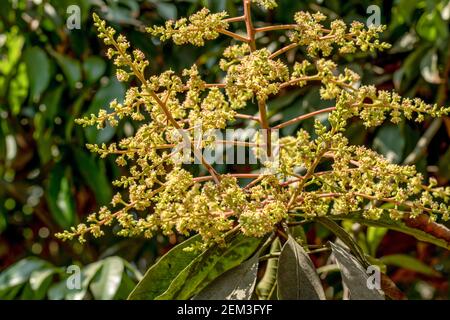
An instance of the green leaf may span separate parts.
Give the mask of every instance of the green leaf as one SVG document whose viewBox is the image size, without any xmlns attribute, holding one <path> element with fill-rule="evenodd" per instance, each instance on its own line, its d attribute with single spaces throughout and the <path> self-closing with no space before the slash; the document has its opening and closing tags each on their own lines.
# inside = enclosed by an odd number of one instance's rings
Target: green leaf
<svg viewBox="0 0 450 320">
<path fill-rule="evenodd" d="M 370 255 L 375 256 L 378 247 L 388 230 L 387 228 L 377 227 L 373 227 L 369 226 L 367 230 L 367 237 L 366 235 L 367 242 L 369 246 Z"/>
<path fill-rule="evenodd" d="M 439 159 L 439 174 L 444 177 L 448 179 L 450 179 L 450 148 L 448 148 L 444 155 L 442 155 Z"/>
<path fill-rule="evenodd" d="M 37 258 L 33 257 L 29 257 L 19 261 L 0 273 L 0 293 L 4 290 L 12 288 L 16 286 L 21 285 L 27 282 L 30 278 L 31 274 L 35 271 L 52 266 L 47 262 Z"/>
<path fill-rule="evenodd" d="M 262 240 L 258 238 L 251 238 L 241 235 L 237 235 L 232 241 L 228 243 L 226 247 L 222 247 L 215 245 L 209 248 L 199 256 L 192 261 L 186 268 L 182 270 L 172 282 L 167 290 L 156 298 L 157 300 L 174 299 L 182 300 L 190 298 L 204 288 L 213 280 L 228 270 L 237 266 L 250 257 L 256 250 Z"/>
<path fill-rule="evenodd" d="M 66 280 L 64 280 L 50 286 L 48 290 L 47 295 L 49 300 L 60 300 L 64 299 L 66 294 L 67 294 L 68 289 L 67 288 Z"/>
<path fill-rule="evenodd" d="M 371 264 L 367 260 L 365 256 L 364 252 L 358 245 L 354 239 L 340 226 L 334 221 L 329 218 L 325 217 L 320 217 L 315 219 L 322 225 L 332 232 L 342 241 L 349 247 L 351 251 L 364 266 L 368 266 Z"/>
<path fill-rule="evenodd" d="M 108 110 L 109 103 L 114 99 L 120 102 L 124 100 L 123 99 L 125 94 L 125 89 L 124 85 L 115 78 L 111 78 L 108 84 L 98 90 L 93 99 L 85 115 L 89 116 L 91 114 L 97 114 L 101 108 Z M 115 133 L 115 128 L 109 127 L 111 126 L 107 126 L 100 131 L 94 127 L 90 127 L 84 128 L 89 143 L 103 143 L 109 141 Z"/>
<path fill-rule="evenodd" d="M 388 214 L 385 214 L 377 220 L 372 220 L 363 218 L 360 213 L 356 213 L 343 216 L 333 216 L 332 218 L 336 220 L 341 220 L 346 219 L 354 221 L 369 226 L 382 227 L 401 232 L 412 236 L 421 241 L 431 243 L 443 248 L 450 250 L 450 243 L 443 239 L 434 236 L 422 230 L 414 228 L 407 226 L 402 220 L 395 221 L 389 218 Z"/>
<path fill-rule="evenodd" d="M 387 125 L 389 126 L 384 126 L 379 129 L 373 143 L 373 148 L 379 152 L 383 155 L 392 163 L 398 164 L 402 160 L 405 141 L 401 133 L 401 130 L 399 126 Z"/>
<path fill-rule="evenodd" d="M 400 91 L 404 91 L 409 88 L 412 83 L 415 83 L 416 78 L 420 75 L 420 70 L 418 67 L 426 51 L 431 47 L 426 43 L 421 45 L 417 48 L 405 59 L 403 64 L 401 68 L 394 73 L 393 80 L 396 90 Z"/>
<path fill-rule="evenodd" d="M 29 85 L 29 81 L 27 75 L 26 63 L 19 63 L 16 76 L 11 80 L 10 87 L 8 94 L 8 100 L 10 105 L 10 109 L 14 115 L 18 115 L 21 110 L 22 105 L 26 98 L 28 94 Z"/>
<path fill-rule="evenodd" d="M 434 84 L 440 84 L 443 80 L 440 78 L 438 62 L 438 55 L 437 51 L 434 47 L 433 49 L 429 50 L 422 59 L 420 63 L 420 68 L 422 77 L 428 82 Z"/>
<path fill-rule="evenodd" d="M 236 267 L 224 273 L 213 281 L 198 294 L 194 298 L 194 300 L 249 300 L 252 296 L 256 283 L 258 266 L 258 254 L 255 254 L 252 258 Z"/>
<path fill-rule="evenodd" d="M 85 182 L 90 188 L 94 193 L 98 204 L 103 205 L 107 204 L 111 200 L 112 194 L 112 190 L 111 185 L 108 179 L 107 175 L 103 166 L 98 164 L 95 158 L 78 148 L 74 149 L 75 160 L 77 164 L 77 168 L 81 174 Z"/>
<path fill-rule="evenodd" d="M 48 86 L 50 82 L 50 62 L 44 50 L 38 47 L 32 47 L 26 50 L 24 57 L 30 84 L 30 93 L 32 101 L 38 101 L 42 93 Z"/>
<path fill-rule="evenodd" d="M 291 235 L 284 245 L 279 258 L 277 275 L 278 295 L 279 299 L 286 300 L 325 300 L 325 295 L 321 283 L 314 266 L 310 258 L 302 246 L 299 245 Z"/>
<path fill-rule="evenodd" d="M 8 222 L 6 217 L 7 215 L 6 209 L 2 206 L 0 206 L 0 235 L 1 235 L 3 231 L 7 228 Z M 0 131 L 1 133 L 1 128 Z"/>
<path fill-rule="evenodd" d="M 49 128 L 46 123 L 45 113 L 41 112 L 37 112 L 33 118 L 35 129 L 33 135 L 33 137 L 37 143 L 39 158 L 41 165 L 42 166 L 46 164 L 51 160 L 52 156 L 51 149 L 53 141 L 52 128 Z"/>
<path fill-rule="evenodd" d="M 68 82 L 70 88 L 74 89 L 77 83 L 81 81 L 81 67 L 80 62 L 72 58 L 63 55 L 56 52 L 52 52 L 52 54 L 55 58 L 66 78 Z"/>
<path fill-rule="evenodd" d="M 53 217 L 60 227 L 67 229 L 74 224 L 76 214 L 74 198 L 71 189 L 71 185 L 68 176 L 68 171 L 64 172 L 62 165 L 56 165 L 54 169 L 50 172 L 46 196 L 50 211 Z"/>
<path fill-rule="evenodd" d="M 441 274 L 435 270 L 431 267 L 425 264 L 421 261 L 411 256 L 403 254 L 394 254 L 392 255 L 384 256 L 379 259 L 386 264 L 414 271 L 429 276 L 438 276 Z"/>
<path fill-rule="evenodd" d="M 90 289 L 95 299 L 105 300 L 109 300 L 113 299 L 117 292 L 120 286 L 122 280 L 122 276 L 124 271 L 124 264 L 122 259 L 118 257 L 109 257 L 102 261 L 102 267 L 101 271 L 90 284 Z"/>
<path fill-rule="evenodd" d="M 45 117 L 51 122 L 49 123 L 53 123 L 55 117 L 58 113 L 58 111 L 63 111 L 59 109 L 62 106 L 61 99 L 64 88 L 64 87 L 65 86 L 61 85 L 54 89 L 48 90 L 47 91 L 44 98 L 42 102 L 42 104 L 46 106 L 46 109 L 44 113 Z"/>
<path fill-rule="evenodd" d="M 417 23 L 416 29 L 419 36 L 426 40 L 430 42 L 434 42 L 441 39 L 444 41 L 448 35 L 448 28 L 447 24 L 443 21 L 441 16 L 438 10 L 436 8 L 430 12 L 423 13 Z"/>
<path fill-rule="evenodd" d="M 132 290 L 135 288 L 136 284 L 136 280 L 131 277 L 125 272 L 122 276 L 122 280 L 118 289 L 117 290 L 115 297 L 114 295 L 114 300 L 126 300 Z"/>
<path fill-rule="evenodd" d="M 177 18 L 177 9 L 176 5 L 170 3 L 166 3 L 158 1 L 156 4 L 156 8 L 159 15 L 166 20 L 173 20 Z"/>
<path fill-rule="evenodd" d="M 53 275 L 57 272 L 57 269 L 49 268 L 50 269 L 38 270 L 33 272 L 30 277 L 29 281 L 30 287 L 33 292 L 33 299 L 40 300 L 44 298 L 47 294 L 47 290 L 51 284 L 53 279 Z"/>
<path fill-rule="evenodd" d="M 257 285 L 256 290 L 258 297 L 263 300 L 271 299 L 274 293 L 277 282 L 278 258 L 272 258 L 268 259 L 264 275 Z M 271 254 L 281 251 L 281 243 L 277 237 L 272 243 L 270 250 Z"/>
<path fill-rule="evenodd" d="M 106 69 L 106 64 L 104 60 L 99 57 L 95 56 L 91 56 L 86 59 L 83 64 L 83 70 L 87 84 L 90 85 L 94 84 L 95 82 L 99 80 L 104 73 Z"/>
<path fill-rule="evenodd" d="M 143 278 L 129 295 L 128 299 L 133 300 L 152 300 L 168 289 L 170 284 L 182 270 L 186 268 L 200 253 L 191 251 L 185 251 L 184 249 L 189 247 L 200 241 L 200 236 L 196 235 L 174 247 L 154 264 L 150 268 L 145 274 Z"/>
<path fill-rule="evenodd" d="M 0 298 L 3 300 L 10 300 L 17 299 L 19 294 L 23 287 L 23 285 L 18 285 L 4 290 L 0 290 Z"/>
<path fill-rule="evenodd" d="M 392 18 L 395 18 L 400 21 L 398 22 L 399 24 L 410 23 L 413 16 L 414 10 L 416 9 L 417 1 L 419 0 L 398 0 L 398 3 L 393 9 L 397 16 Z"/>
<path fill-rule="evenodd" d="M 343 283 L 348 289 L 350 293 L 350 300 L 384 300 L 384 298 L 376 288 L 370 289 L 368 285 L 369 276 L 368 275 L 363 267 L 354 256 L 349 253 L 342 247 L 334 243 L 330 243 L 334 257 L 340 269 Z"/>
<path fill-rule="evenodd" d="M 82 269 L 81 274 L 81 285 L 80 289 L 67 289 L 64 291 L 65 295 L 65 299 L 70 300 L 82 300 L 85 296 L 87 292 L 89 285 L 94 278 L 100 270 L 102 266 L 102 261 L 97 261 L 86 266 Z M 56 297 L 56 293 L 52 293 L 52 297 Z M 66 285 L 65 281 L 62 282 Z"/>
</svg>

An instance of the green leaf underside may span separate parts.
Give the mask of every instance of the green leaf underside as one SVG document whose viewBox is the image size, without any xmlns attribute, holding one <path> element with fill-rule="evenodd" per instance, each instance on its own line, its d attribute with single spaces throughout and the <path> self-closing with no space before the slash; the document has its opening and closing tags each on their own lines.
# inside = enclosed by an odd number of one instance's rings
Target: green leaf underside
<svg viewBox="0 0 450 320">
<path fill-rule="evenodd" d="M 278 297 L 283 300 L 325 300 L 325 295 L 319 278 L 312 262 L 305 250 L 296 242 L 292 236 L 289 236 L 289 238 L 283 246 L 279 260 L 277 277 L 278 289 Z"/>
<path fill-rule="evenodd" d="M 232 269 L 226 272 L 217 278 L 206 287 L 197 295 L 194 298 L 194 300 L 250 300 L 251 297 L 254 290 L 257 278 L 258 262 L 258 256 L 256 253 L 251 259 Z"/>
<path fill-rule="evenodd" d="M 33 47 L 26 50 L 24 57 L 27 68 L 28 75 L 30 87 L 30 94 L 33 101 L 35 101 L 38 99 L 48 86 L 50 82 L 50 61 L 47 55 L 44 50 L 38 47 Z"/>
<path fill-rule="evenodd" d="M 384 296 L 380 294 L 376 288 L 371 289 L 368 285 L 369 276 L 368 275 L 363 267 L 354 256 L 347 252 L 342 246 L 332 243 L 330 243 L 334 257 L 340 269 L 343 283 L 348 289 L 350 293 L 350 300 L 384 300 Z"/>
</svg>

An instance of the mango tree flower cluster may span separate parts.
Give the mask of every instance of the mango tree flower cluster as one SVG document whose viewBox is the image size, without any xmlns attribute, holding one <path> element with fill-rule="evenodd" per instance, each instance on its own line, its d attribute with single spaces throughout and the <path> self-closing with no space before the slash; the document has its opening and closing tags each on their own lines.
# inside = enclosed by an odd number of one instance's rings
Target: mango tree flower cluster
<svg viewBox="0 0 450 320">
<path fill-rule="evenodd" d="M 380 91 L 373 86 L 360 86 L 360 76 L 348 68 L 340 72 L 337 64 L 328 58 L 336 47 L 340 54 L 387 49 L 389 45 L 378 40 L 383 27 L 366 27 L 357 21 L 348 26 L 341 20 L 331 21 L 329 29 L 324 27 L 326 17 L 321 13 L 298 12 L 294 16 L 294 24 L 254 28 L 250 9 L 253 2 L 268 9 L 277 6 L 274 0 L 244 0 L 244 16 L 229 18 L 226 12 L 212 13 L 205 8 L 189 17 L 147 29 L 152 35 L 181 44 L 204 45 L 205 41 L 228 35 L 235 43 L 224 49 L 220 65 L 225 74 L 221 83 L 206 83 L 196 65 L 178 72 L 169 70 L 159 75 L 146 76 L 149 63 L 140 50 L 131 50 L 129 42 L 94 14 L 94 20 L 100 36 L 109 48 L 107 54 L 117 68 L 117 79 L 125 82 L 133 80 L 123 103 L 112 101 L 109 109 L 77 121 L 84 126 L 95 125 L 100 129 L 106 125 L 115 126 L 125 117 L 141 123 L 135 135 L 109 145 L 88 145 L 89 149 L 103 157 L 114 156 L 118 165 L 127 168 L 128 174 L 114 181 L 114 185 L 124 190 L 115 195 L 110 206 L 90 215 L 85 223 L 59 234 L 60 238 L 85 240 L 85 235 L 102 236 L 105 226 L 120 225 L 119 235 L 153 237 L 156 232 L 185 234 L 200 233 L 205 244 L 222 243 L 228 233 L 238 230 L 249 236 L 262 237 L 285 223 L 328 215 L 358 214 L 365 218 L 376 219 L 385 216 L 395 220 L 426 214 L 432 219 L 448 219 L 448 204 L 450 200 L 450 188 L 439 187 L 433 178 L 425 184 L 424 177 L 412 167 L 393 164 L 370 149 L 350 145 L 343 134 L 350 119 L 357 117 L 368 127 L 379 126 L 387 119 L 396 124 L 404 119 L 422 121 L 427 117 L 438 117 L 448 114 L 450 109 L 427 104 L 419 99 L 403 98 L 394 92 Z M 218 173 L 202 154 L 207 144 L 194 141 L 193 129 L 200 125 L 202 130 L 225 129 L 238 118 L 254 120 L 269 133 L 323 113 L 328 115 L 328 126 L 316 120 L 314 136 L 302 129 L 280 140 L 279 165 L 269 173 L 261 174 Z M 265 104 L 284 89 L 302 87 L 307 85 L 318 85 L 322 100 L 333 100 L 336 106 L 318 110 L 271 127 Z M 202 176 L 195 176 L 177 160 L 178 152 L 174 147 L 185 141 L 192 146 L 191 158 L 198 160 L 208 173 Z M 291 43 L 274 52 L 258 45 L 256 34 L 277 30 L 288 33 Z M 305 48 L 306 58 L 287 66 L 281 55 L 298 46 Z M 237 113 L 255 100 L 259 108 L 259 116 L 252 117 Z M 246 36 L 229 30 L 231 23 L 245 23 Z M 252 178 L 248 185 L 243 186 L 239 179 Z"/>
</svg>

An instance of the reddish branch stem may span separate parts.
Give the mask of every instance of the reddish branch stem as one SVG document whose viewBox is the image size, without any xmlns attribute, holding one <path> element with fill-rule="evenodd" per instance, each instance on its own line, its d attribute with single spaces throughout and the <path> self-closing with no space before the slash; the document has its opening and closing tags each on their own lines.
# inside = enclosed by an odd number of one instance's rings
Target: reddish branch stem
<svg viewBox="0 0 450 320">
<path fill-rule="evenodd" d="M 279 30 L 291 30 L 296 28 L 298 26 L 295 24 L 287 24 L 285 25 L 276 25 L 264 27 L 256 28 L 255 31 L 256 33 L 261 32 L 265 32 Z"/>
<path fill-rule="evenodd" d="M 327 108 L 319 110 L 303 115 L 297 117 L 285 122 L 273 127 L 273 129 L 280 129 L 293 124 L 310 118 L 320 114 L 332 112 L 333 111 L 337 109 L 334 107 L 330 107 L 328 108 Z"/>
</svg>

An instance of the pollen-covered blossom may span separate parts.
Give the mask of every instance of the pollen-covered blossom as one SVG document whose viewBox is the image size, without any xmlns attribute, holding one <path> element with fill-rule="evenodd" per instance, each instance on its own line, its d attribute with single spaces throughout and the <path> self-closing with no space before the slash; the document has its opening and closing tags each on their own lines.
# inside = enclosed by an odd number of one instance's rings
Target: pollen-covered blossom
<svg viewBox="0 0 450 320">
<path fill-rule="evenodd" d="M 295 31 L 290 34 L 290 41 L 306 47 L 309 55 L 314 57 L 321 54 L 325 57 L 330 56 L 333 51 L 333 46 L 337 46 L 340 53 L 354 53 L 358 48 L 363 51 L 367 51 L 382 50 L 390 48 L 390 45 L 379 40 L 379 34 L 385 30 L 385 26 L 378 26 L 372 25 L 366 28 L 363 23 L 355 21 L 351 25 L 349 29 L 342 20 L 336 20 L 331 22 L 330 29 L 326 29 L 322 23 L 327 17 L 321 12 L 312 13 L 302 11 L 295 14 L 295 21 L 297 24 Z"/>
<path fill-rule="evenodd" d="M 287 66 L 280 60 L 274 60 L 270 59 L 270 52 L 266 49 L 262 49 L 249 53 L 248 45 L 244 45 L 230 48 L 224 53 L 225 59 L 221 61 L 221 68 L 227 72 L 226 83 L 226 91 L 232 105 L 236 108 L 240 108 L 244 107 L 247 101 L 255 97 L 259 100 L 266 101 L 269 95 L 278 93 L 279 85 L 289 78 L 289 74 Z"/>
<path fill-rule="evenodd" d="M 277 7 L 277 3 L 276 0 L 251 0 L 255 3 L 259 5 L 264 8 L 269 9 L 273 9 Z"/>
<path fill-rule="evenodd" d="M 217 13 L 211 14 L 207 8 L 203 8 L 203 9 L 187 18 L 182 18 L 176 21 L 168 20 L 164 27 L 158 26 L 147 28 L 147 31 L 154 36 L 159 36 L 162 41 L 172 39 L 176 45 L 180 45 L 188 43 L 198 46 L 203 46 L 206 40 L 213 40 L 219 36 L 219 29 L 228 29 L 228 23 L 222 20 L 227 16 L 226 12 Z"/>
<path fill-rule="evenodd" d="M 340 53 L 380 50 L 390 47 L 378 39 L 383 27 L 366 27 L 357 21 L 348 26 L 340 20 L 332 21 L 328 30 L 321 24 L 327 18 L 321 13 L 297 12 L 294 17 L 295 23 L 289 31 L 293 46 L 304 46 L 308 56 L 290 67 L 266 48 L 258 48 L 258 41 L 230 34 L 244 44 L 233 44 L 224 49 L 219 67 L 226 73 L 219 83 L 206 84 L 199 67 L 195 65 L 180 72 L 168 70 L 158 75 L 146 76 L 148 62 L 142 52 L 130 49 L 130 43 L 98 17 L 93 16 L 100 36 L 109 48 L 107 54 L 117 68 L 117 76 L 120 81 L 136 80 L 128 89 L 123 102 L 112 100 L 109 110 L 103 109 L 78 121 L 81 125 L 116 126 L 123 118 L 130 118 L 140 124 L 134 135 L 108 145 L 87 145 L 89 149 L 102 157 L 113 156 L 117 164 L 129 172 L 112 183 L 121 190 L 112 198 L 111 207 L 104 207 L 90 215 L 85 223 L 59 234 L 60 238 L 85 240 L 85 235 L 102 236 L 104 226 L 119 225 L 118 235 L 151 237 L 157 233 L 201 234 L 205 246 L 214 243 L 223 244 L 228 233 L 240 229 L 246 236 L 262 237 L 287 222 L 295 222 L 298 216 L 308 219 L 328 215 L 356 215 L 362 219 L 399 219 L 426 214 L 432 219 L 449 219 L 450 187 L 438 187 L 436 180 L 424 178 L 414 167 L 393 164 L 367 147 L 349 145 L 343 133 L 350 118 L 360 118 L 367 127 L 380 126 L 387 118 L 394 123 L 406 120 L 423 121 L 427 116 L 440 117 L 450 113 L 450 109 L 428 104 L 417 98 L 403 98 L 397 93 L 380 90 L 370 85 L 360 85 L 360 76 L 348 68 L 340 72 L 337 64 L 328 58 L 336 47 Z M 193 130 L 200 125 L 202 130 L 223 129 L 238 116 L 237 111 L 257 99 L 260 116 L 239 115 L 254 120 L 266 129 L 271 129 L 265 109 L 266 102 L 287 87 L 301 87 L 314 84 L 319 86 L 321 99 L 333 101 L 335 106 L 326 110 L 329 114 L 327 124 L 316 120 L 313 133 L 302 129 L 280 139 L 277 167 L 266 174 L 257 176 L 246 186 L 232 170 L 220 175 L 200 154 L 208 144 L 204 141 L 193 141 Z M 149 32 L 164 40 L 171 39 L 177 44 L 203 45 L 206 40 L 214 39 L 227 28 L 226 13 L 212 13 L 204 9 L 188 18 L 167 22 L 165 26 L 149 28 Z M 197 172 L 175 160 L 182 155 L 174 147 L 185 141 L 192 144 L 193 150 L 187 157 L 199 159 L 208 176 L 193 176 Z M 253 0 L 265 8 L 274 8 L 277 2 L 270 0 Z M 295 122 L 309 114 L 281 123 L 280 128 Z M 254 140 L 260 145 L 261 135 Z M 260 158 L 261 149 L 255 151 Z"/>
</svg>

